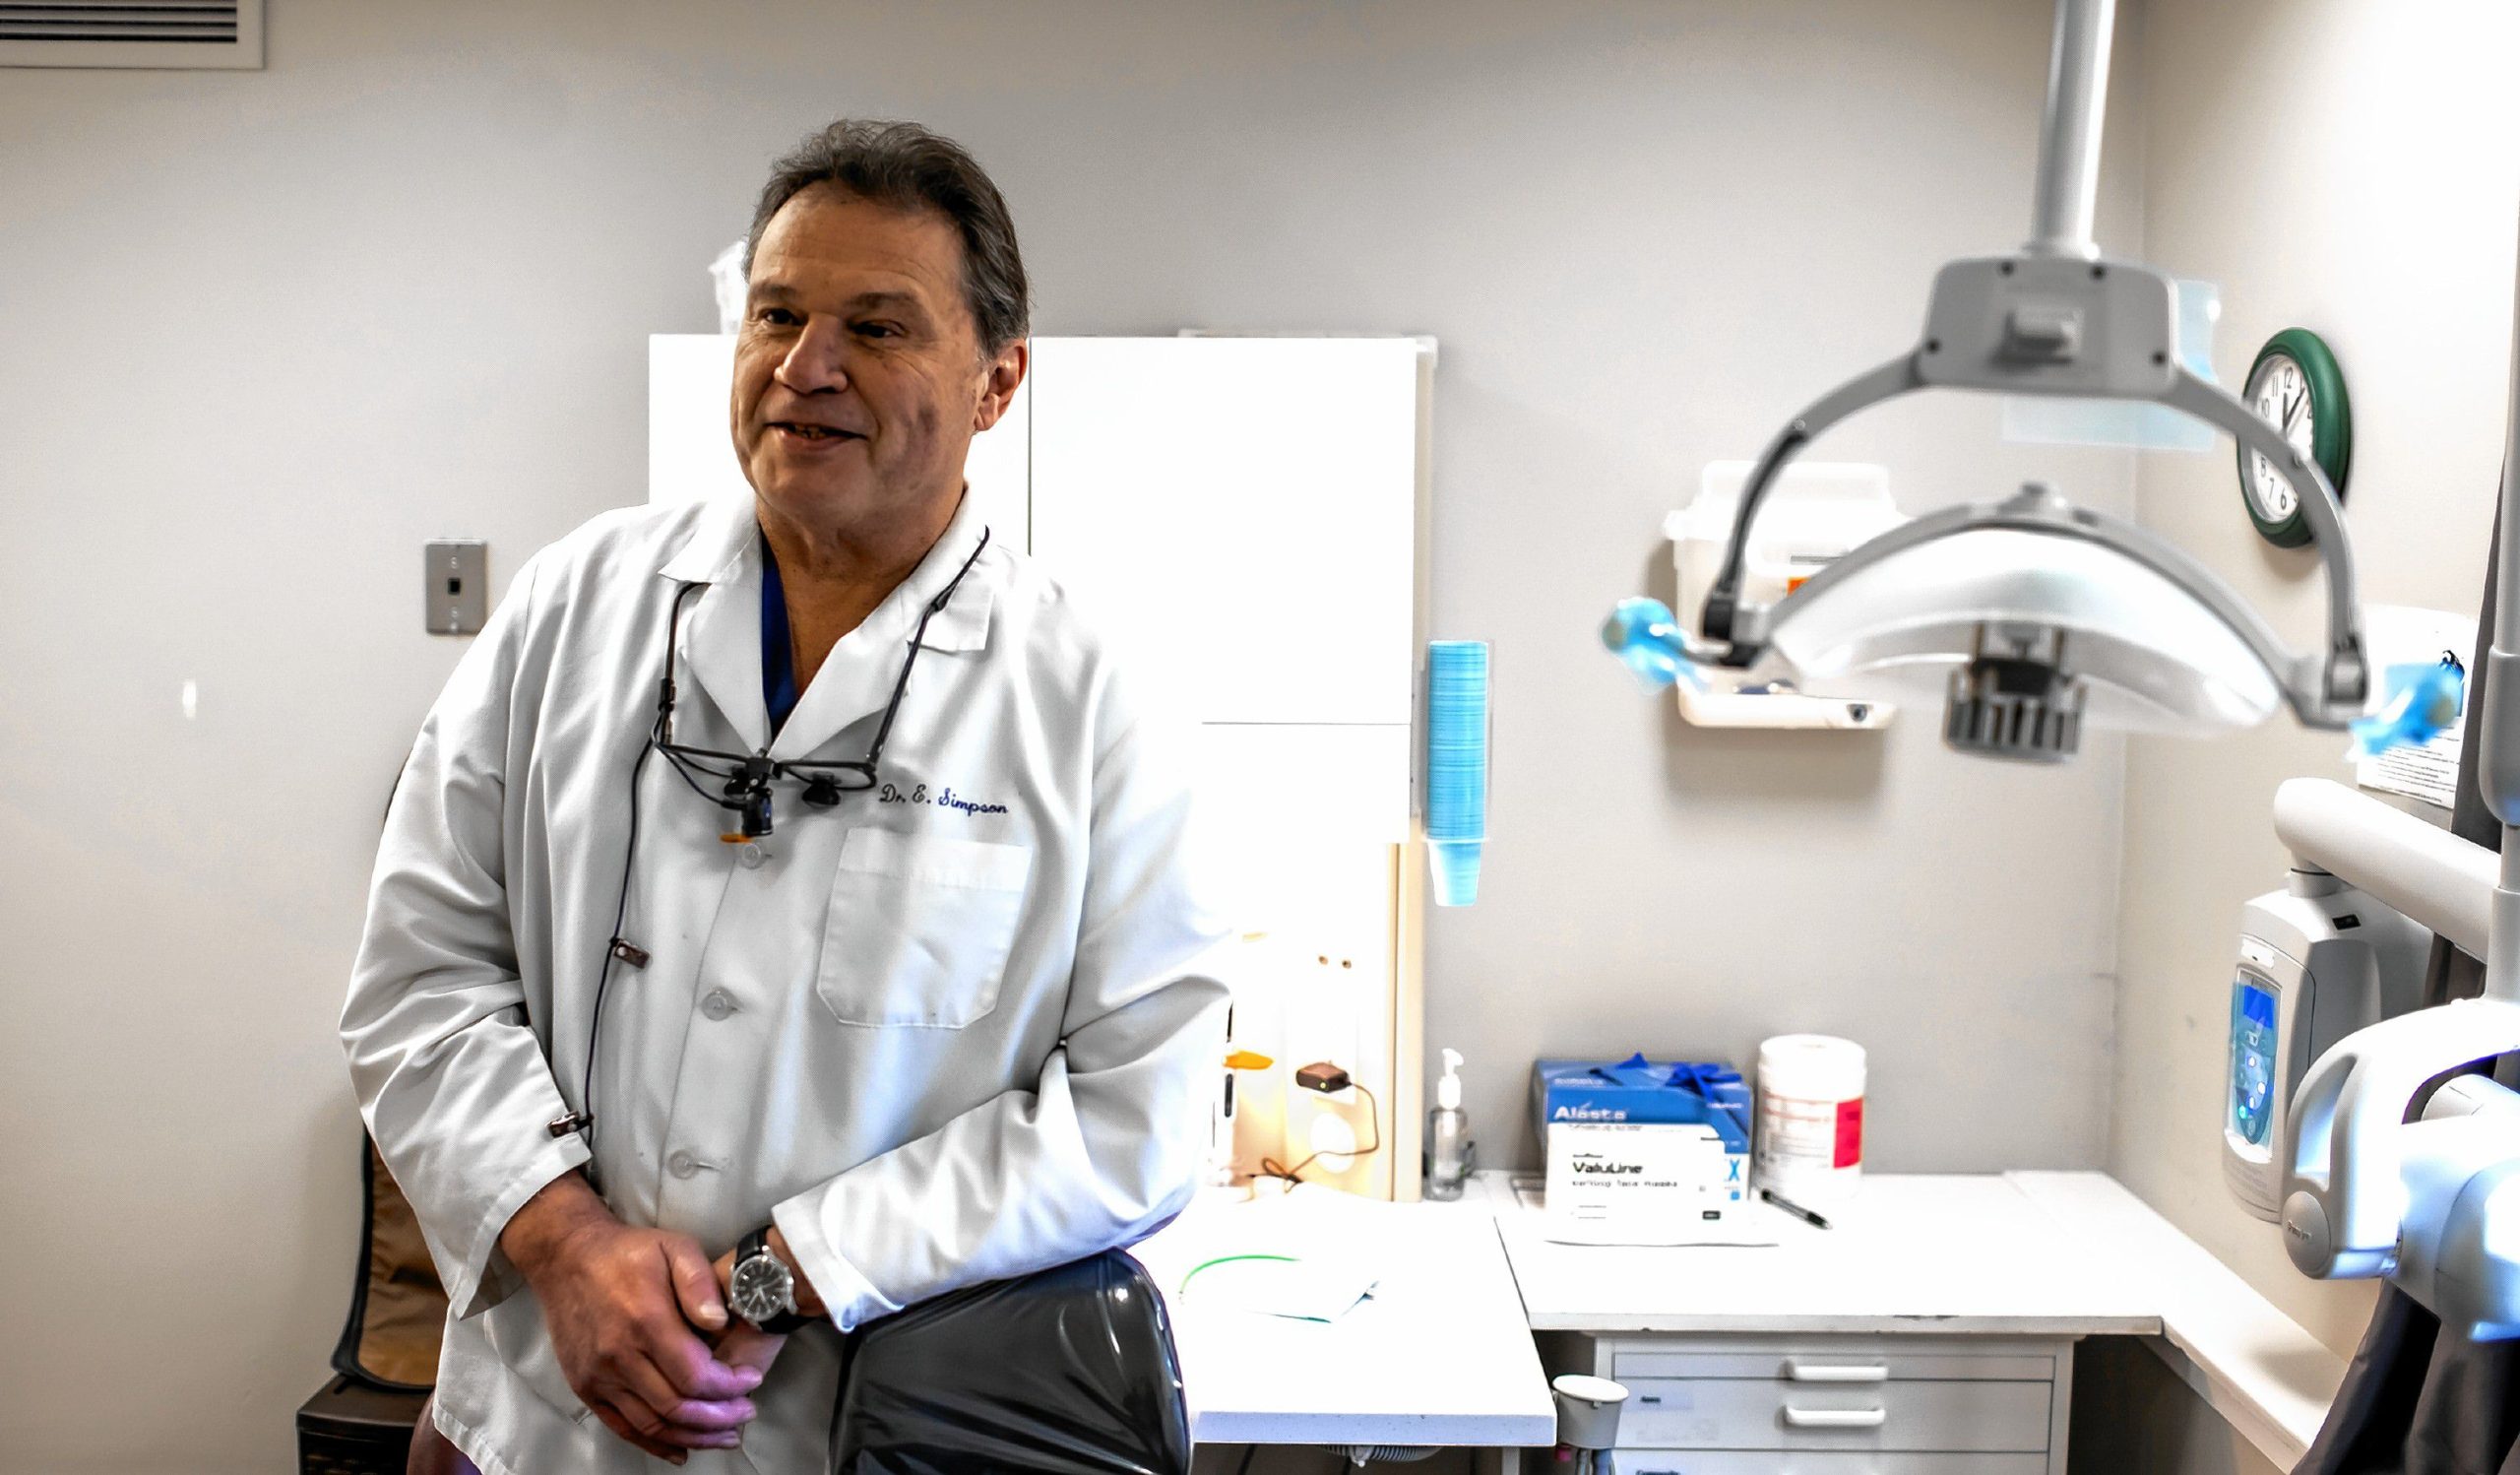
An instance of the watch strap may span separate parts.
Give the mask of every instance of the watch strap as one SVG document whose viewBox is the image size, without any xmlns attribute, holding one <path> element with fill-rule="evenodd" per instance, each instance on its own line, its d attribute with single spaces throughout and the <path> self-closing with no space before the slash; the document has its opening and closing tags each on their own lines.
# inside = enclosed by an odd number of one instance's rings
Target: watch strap
<svg viewBox="0 0 2520 1475">
<path fill-rule="evenodd" d="M 791 1309 L 752 1323 L 764 1332 L 775 1335 L 788 1334 L 808 1323 L 812 1318 L 792 1309 L 792 1287 L 793 1267 L 789 1267 Z M 758 1256 L 775 1256 L 768 1244 L 768 1227 L 764 1226 L 747 1234 L 739 1244 L 735 1261 L 738 1266 Z"/>
</svg>

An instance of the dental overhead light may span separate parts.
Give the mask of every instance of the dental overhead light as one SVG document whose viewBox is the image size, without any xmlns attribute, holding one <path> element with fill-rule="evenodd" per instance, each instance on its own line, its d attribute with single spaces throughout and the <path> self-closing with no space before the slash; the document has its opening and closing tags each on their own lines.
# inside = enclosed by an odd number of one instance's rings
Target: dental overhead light
<svg viewBox="0 0 2520 1475">
<path fill-rule="evenodd" d="M 2033 239 L 2016 254 L 1951 261 L 1936 275 L 1919 346 L 1830 392 L 1790 421 L 1766 446 L 1746 483 L 1693 655 L 1830 695 L 1893 700 L 1930 694 L 1945 700 L 1945 740 L 1960 751 L 2057 762 L 2075 753 L 2083 727 L 2200 734 L 2255 725 L 2286 704 L 2305 726 L 2339 729 L 2360 713 L 2367 689 L 2351 551 L 2325 473 L 2237 398 L 2184 369 L 2176 353 L 2177 292 L 2170 277 L 2139 264 L 2102 259 L 2091 234 L 2114 0 L 2060 0 L 2043 132 Z M 2326 649 L 2297 656 L 2219 578 L 2173 546 L 2128 522 L 2076 506 L 2037 482 L 2008 500 L 1937 512 L 1865 544 L 1770 607 L 1742 602 L 1744 547 L 1761 503 L 1787 463 L 1831 426 L 1880 403 L 1926 388 L 2165 405 L 2225 431 L 2274 466 L 2297 495 L 2324 565 L 2328 610 Z"/>
<path fill-rule="evenodd" d="M 1703 663 L 1788 679 L 1816 694 L 1914 699 L 1921 687 L 1945 701 L 1944 740 L 1966 753 L 2055 762 L 2071 757 L 2086 726 L 2199 735 L 2256 725 L 2285 705 L 2308 728 L 2345 728 L 2361 713 L 2368 685 L 2350 547 L 2326 474 L 2241 402 L 2179 365 L 2174 283 L 2141 264 L 2104 260 L 2090 237 L 2113 0 L 2058 0 L 2031 241 L 2016 254 L 1949 262 L 1935 278 L 1920 345 L 1827 394 L 1789 422 L 1763 450 L 1744 488 L 1697 635 L 1652 600 L 1623 603 L 1603 632 L 1611 649 L 1649 679 L 1703 683 Z M 2484 997 L 2416 1010 L 2346 1036 L 2308 1068 L 2284 1125 L 2282 1225 L 2290 1257 L 2313 1278 L 2388 1278 L 2469 1338 L 2520 1339 L 2520 1096 L 2482 1076 L 2463 1077 L 2412 1111 L 2429 1081 L 2520 1048 L 2520 336 L 2517 332 L 2496 567 L 2493 648 L 2485 658 L 2483 739 L 2470 755 L 2486 805 L 2504 827 L 2500 857 L 2335 785 L 2289 786 L 2277 802 L 2277 828 L 2300 861 L 2363 889 L 2487 963 Z M 2163 405 L 2225 431 L 2274 469 L 2297 496 L 2325 571 L 2325 648 L 2296 655 L 2213 573 L 2151 534 L 2033 484 L 2007 500 L 1932 513 L 1864 543 L 1769 606 L 1742 599 L 1744 551 L 1761 503 L 1786 464 L 1829 427 L 1871 406 L 1924 388 Z M 2385 741 L 2416 740 L 2457 717 L 2454 689 L 2448 717 L 2377 722 Z"/>
<path fill-rule="evenodd" d="M 2005 504 L 1936 513 L 1884 536 L 1814 577 L 1776 609 L 1764 659 L 1815 692 L 1889 702 L 1946 699 L 1945 739 L 1954 748 L 1995 756 L 2057 759 L 2071 755 L 2083 724 L 2146 732 L 2202 733 L 2262 723 L 2286 695 L 2273 673 L 2286 659 L 2269 631 L 2198 564 L 2140 529 L 2097 519 L 2036 482 Z"/>
</svg>

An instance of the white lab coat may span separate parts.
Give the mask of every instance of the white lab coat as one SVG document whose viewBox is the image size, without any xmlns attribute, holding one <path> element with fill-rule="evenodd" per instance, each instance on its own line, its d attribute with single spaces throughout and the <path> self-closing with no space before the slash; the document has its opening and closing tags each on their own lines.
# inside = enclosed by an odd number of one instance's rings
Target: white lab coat
<svg viewBox="0 0 2520 1475">
<path fill-rule="evenodd" d="M 489 1475 L 647 1469 L 652 1463 L 587 1413 L 565 1385 L 536 1299 L 495 1246 L 502 1227 L 533 1192 L 589 1155 L 579 1136 L 546 1128 L 566 1108 L 592 1106 L 600 1187 L 622 1220 L 692 1233 L 714 1256 L 774 1218 L 842 1329 L 956 1287 L 1056 1264 L 1140 1236 L 1178 1211 L 1194 1182 L 1227 996 L 1208 956 L 1224 935 L 1188 851 L 1189 797 L 1181 737 L 1146 710 L 1057 584 L 995 539 L 929 628 L 872 790 L 818 812 L 783 782 L 772 834 L 755 846 L 722 842 L 726 816 L 652 756 L 639 786 L 637 857 L 623 935 L 651 954 L 644 968 L 615 967 L 604 1000 L 593 1102 L 581 1101 L 595 996 L 622 885 L 632 770 L 654 721 L 669 603 L 686 582 L 675 737 L 682 743 L 788 758 L 862 758 L 918 614 L 977 545 L 982 528 L 970 502 L 904 586 L 834 649 L 773 743 L 760 688 L 760 544 L 751 504 L 727 501 L 605 514 L 531 560 L 426 719 L 391 808 L 342 1029 L 369 1130 L 415 1209 L 452 1302 L 435 1407 L 439 1426 Z M 792 1336 L 764 1385 L 742 1451 L 694 1453 L 688 1471 L 819 1471 L 836 1388 L 838 1334 L 818 1325 Z"/>
</svg>

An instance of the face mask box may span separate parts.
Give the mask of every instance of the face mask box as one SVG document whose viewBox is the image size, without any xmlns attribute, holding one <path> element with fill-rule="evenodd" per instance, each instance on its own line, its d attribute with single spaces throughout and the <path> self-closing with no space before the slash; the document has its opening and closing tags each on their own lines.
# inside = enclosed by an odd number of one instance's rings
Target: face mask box
<svg viewBox="0 0 2520 1475">
<path fill-rule="evenodd" d="M 1532 1109 L 1546 1152 L 1545 1233 L 1564 1243 L 1653 1245 L 1768 1243 L 1747 1197 L 1750 1095 L 1738 1072 L 1717 1063 L 1648 1061 L 1640 1055 L 1622 1062 L 1551 1059 L 1535 1062 Z"/>
</svg>

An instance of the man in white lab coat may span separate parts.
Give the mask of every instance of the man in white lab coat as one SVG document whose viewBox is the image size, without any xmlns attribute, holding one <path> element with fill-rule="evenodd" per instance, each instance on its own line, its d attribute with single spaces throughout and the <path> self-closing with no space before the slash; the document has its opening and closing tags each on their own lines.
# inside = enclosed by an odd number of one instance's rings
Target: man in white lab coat
<svg viewBox="0 0 2520 1475">
<path fill-rule="evenodd" d="M 1149 1233 L 1187 1199 L 1221 1043 L 1225 989 L 1202 961 L 1222 937 L 1187 854 L 1188 797 L 1176 742 L 1065 599 L 962 494 L 969 439 L 1000 417 L 1027 369 L 1025 276 L 1000 195 L 961 149 L 908 125 L 837 124 L 780 162 L 757 215 L 731 404 L 732 433 L 756 499 L 606 514 L 532 558 L 424 723 L 389 817 L 342 1029 L 366 1122 L 424 1228 L 452 1302 L 433 1420 L 489 1475 L 645 1469 L 651 1456 L 729 1471 L 819 1469 L 837 1386 L 840 1331 L 950 1289 L 1062 1263 Z"/>
</svg>

